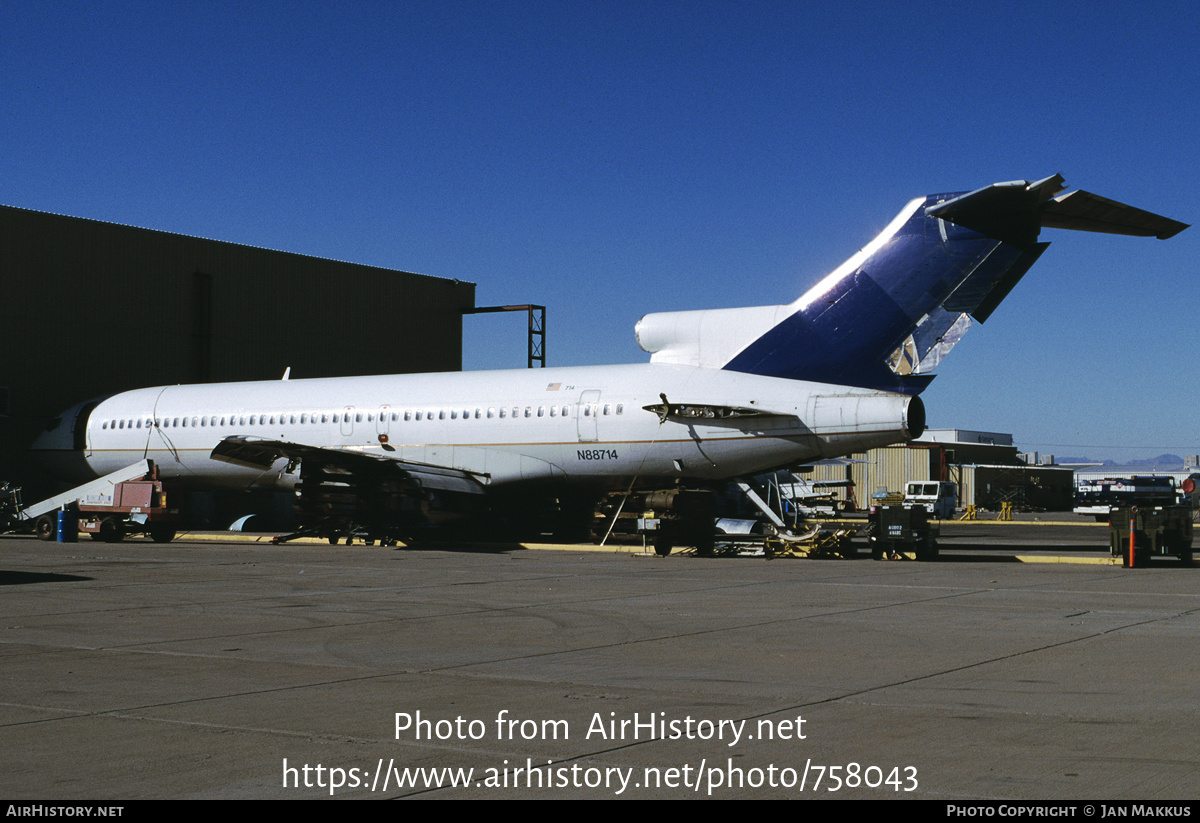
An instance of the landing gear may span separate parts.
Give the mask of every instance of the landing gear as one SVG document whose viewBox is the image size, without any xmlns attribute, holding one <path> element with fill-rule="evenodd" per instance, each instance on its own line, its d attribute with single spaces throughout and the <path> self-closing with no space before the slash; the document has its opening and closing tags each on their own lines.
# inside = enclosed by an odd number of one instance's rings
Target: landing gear
<svg viewBox="0 0 1200 823">
<path fill-rule="evenodd" d="M 657 527 L 652 529 L 654 550 L 657 555 L 667 557 L 675 545 L 689 545 L 695 548 L 697 556 L 710 557 L 715 553 L 714 523 L 717 509 L 716 497 L 710 490 L 672 489 L 660 491 L 644 493 L 639 501 L 642 509 L 653 514 L 646 517 L 657 521 Z"/>
</svg>

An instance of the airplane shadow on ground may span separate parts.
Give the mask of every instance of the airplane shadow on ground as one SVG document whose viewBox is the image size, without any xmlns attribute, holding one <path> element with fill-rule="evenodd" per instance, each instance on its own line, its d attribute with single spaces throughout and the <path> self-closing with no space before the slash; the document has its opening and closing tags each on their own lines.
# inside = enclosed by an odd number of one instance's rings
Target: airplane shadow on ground
<svg viewBox="0 0 1200 823">
<path fill-rule="evenodd" d="M 29 584 L 33 583 L 76 582 L 93 580 L 94 578 L 86 576 L 45 573 L 25 572 L 0 570 L 0 586 Z"/>
</svg>

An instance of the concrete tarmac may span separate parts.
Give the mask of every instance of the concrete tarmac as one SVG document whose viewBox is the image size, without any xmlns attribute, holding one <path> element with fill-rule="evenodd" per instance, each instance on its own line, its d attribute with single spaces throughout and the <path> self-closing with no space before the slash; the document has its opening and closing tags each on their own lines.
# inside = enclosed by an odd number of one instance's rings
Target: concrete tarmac
<svg viewBox="0 0 1200 823">
<path fill-rule="evenodd" d="M 1162 559 L 1139 571 L 1103 563 L 1015 563 L 1023 546 L 1036 555 L 1103 561 L 1107 532 L 1089 527 L 1012 527 L 948 526 L 939 563 L 643 556 L 627 552 L 402 549 L 187 541 L 59 544 L 0 537 L 0 707 L 0 797 L 49 799 L 222 798 L 651 798 L 1194 799 L 1200 792 L 1195 650 L 1200 633 L 1200 571 Z"/>
</svg>

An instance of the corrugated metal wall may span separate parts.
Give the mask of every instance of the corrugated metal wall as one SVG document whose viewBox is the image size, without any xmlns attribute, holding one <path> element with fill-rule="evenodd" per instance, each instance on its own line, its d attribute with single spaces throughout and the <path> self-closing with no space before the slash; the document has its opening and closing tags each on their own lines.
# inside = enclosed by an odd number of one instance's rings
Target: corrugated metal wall
<svg viewBox="0 0 1200 823">
<path fill-rule="evenodd" d="M 952 463 L 947 466 L 947 480 L 958 484 L 960 506 L 975 504 L 983 505 L 997 496 L 997 489 L 1024 488 L 1021 498 L 1045 507 L 1048 502 L 1051 508 L 1070 509 L 1071 471 L 1060 467 L 1013 465 L 963 465 Z M 860 506 L 867 506 L 877 486 L 885 486 L 892 492 L 902 492 L 908 481 L 938 479 L 940 449 L 897 445 L 856 454 L 851 457 L 858 461 L 847 466 L 831 465 L 816 466 L 805 478 L 813 480 L 840 480 L 848 478 L 854 481 L 856 498 Z M 955 444 L 943 444 L 947 450 L 954 450 Z"/>
<path fill-rule="evenodd" d="M 885 486 L 892 491 L 902 491 L 908 480 L 931 480 L 931 449 L 911 448 L 901 445 L 871 450 L 867 453 L 857 453 L 851 456 L 851 460 L 864 462 L 854 462 L 848 465 L 816 465 L 811 474 L 803 475 L 810 480 L 841 480 L 849 477 L 855 484 L 855 496 L 860 506 L 865 507 L 878 486 Z"/>
</svg>

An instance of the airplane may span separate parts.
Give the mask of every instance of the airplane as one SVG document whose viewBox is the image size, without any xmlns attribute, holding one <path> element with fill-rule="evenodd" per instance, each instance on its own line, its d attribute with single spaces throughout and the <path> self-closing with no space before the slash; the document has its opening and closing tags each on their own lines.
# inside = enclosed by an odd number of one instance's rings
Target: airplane
<svg viewBox="0 0 1200 823">
<path fill-rule="evenodd" d="M 1079 190 L 1064 194 L 1064 179 L 1058 175 L 912 199 L 872 241 L 790 304 L 646 314 L 634 329 L 648 364 L 309 379 L 166 386 L 134 390 L 75 405 L 32 446 L 82 481 L 151 458 L 163 479 L 185 489 L 262 488 L 295 490 L 302 531 L 330 537 L 358 535 L 390 544 L 424 525 L 487 509 L 530 514 L 534 499 L 557 498 L 564 517 L 590 518 L 596 498 L 609 491 L 674 488 L 684 510 L 690 491 L 733 478 L 850 454 L 915 438 L 925 429 L 926 412 L 919 395 L 933 377 L 932 372 L 974 322 L 984 322 L 1050 244 L 1037 240 L 1043 227 L 1169 238 L 1188 225 Z M 683 529 L 660 539 L 666 545 L 687 535 Z M 698 545 L 713 521 L 695 530 Z"/>
</svg>

